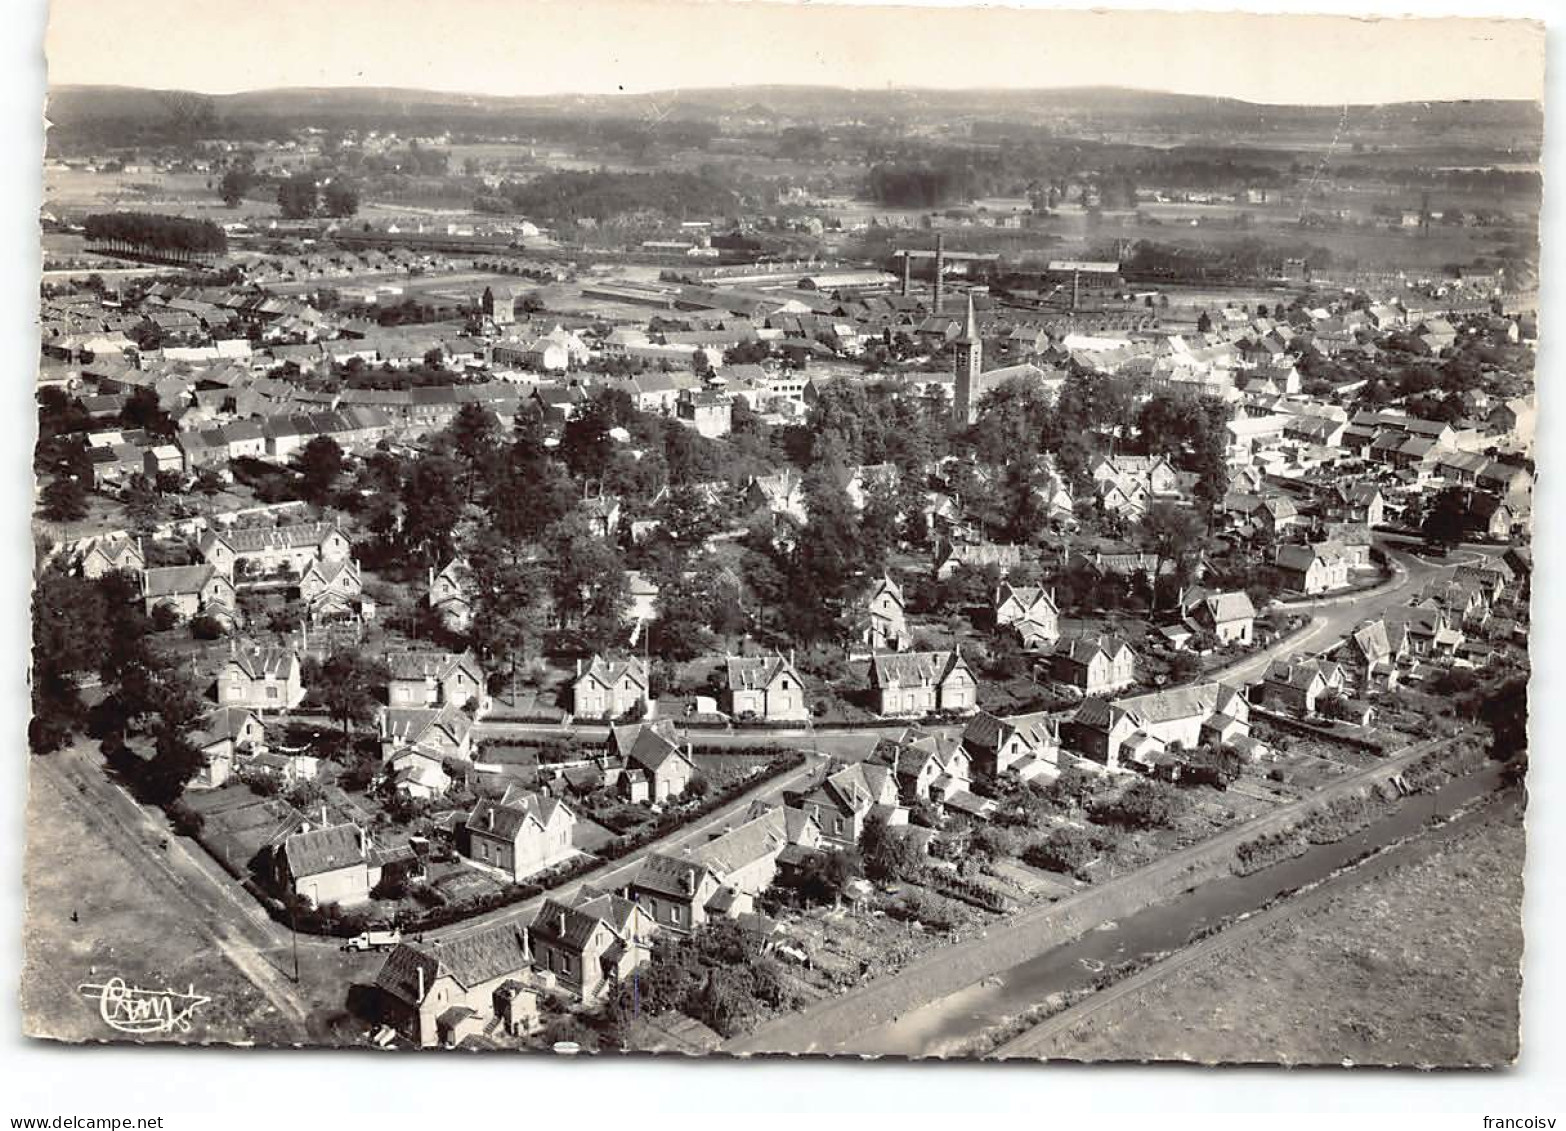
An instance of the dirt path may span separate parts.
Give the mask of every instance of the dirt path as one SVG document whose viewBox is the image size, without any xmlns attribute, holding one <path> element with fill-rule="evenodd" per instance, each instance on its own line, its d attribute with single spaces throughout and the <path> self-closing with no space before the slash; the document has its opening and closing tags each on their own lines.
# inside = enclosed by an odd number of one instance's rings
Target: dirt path
<svg viewBox="0 0 1566 1131">
<path fill-rule="evenodd" d="M 251 907 L 237 900 L 227 887 L 216 883 L 178 840 L 94 767 L 84 766 L 77 751 L 64 751 L 49 757 L 35 758 L 29 768 L 36 787 L 52 788 L 85 823 L 97 829 L 147 883 L 148 887 L 195 911 L 185 922 L 210 936 L 216 949 L 287 1019 L 297 1039 L 305 1038 L 307 1010 L 285 976 L 263 956 L 281 948 L 268 920 L 265 929 L 251 917 Z M 156 847 L 166 839 L 167 849 Z"/>
</svg>

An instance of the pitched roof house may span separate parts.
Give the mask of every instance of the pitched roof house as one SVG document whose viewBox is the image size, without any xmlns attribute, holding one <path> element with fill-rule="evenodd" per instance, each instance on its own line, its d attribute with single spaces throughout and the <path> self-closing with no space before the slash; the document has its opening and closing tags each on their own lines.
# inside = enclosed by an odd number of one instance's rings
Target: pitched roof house
<svg viewBox="0 0 1566 1131">
<path fill-rule="evenodd" d="M 97 579 L 110 572 L 121 570 L 140 575 L 145 568 L 146 563 L 139 539 L 133 539 L 125 533 L 115 533 L 91 539 L 78 548 L 76 561 L 83 577 L 90 579 Z"/>
<path fill-rule="evenodd" d="M 911 643 L 911 635 L 907 627 L 905 617 L 906 604 L 901 587 L 889 577 L 884 576 L 874 580 L 859 601 L 864 614 L 864 628 L 858 639 L 875 651 L 901 651 Z"/>
<path fill-rule="evenodd" d="M 1242 590 L 1207 595 L 1192 611 L 1191 615 L 1198 625 L 1213 635 L 1221 645 L 1238 644 L 1246 647 L 1252 643 L 1256 610 L 1250 596 Z"/>
<path fill-rule="evenodd" d="M 584 1001 L 593 1003 L 606 996 L 650 956 L 651 942 L 657 928 L 645 908 L 628 899 L 583 885 L 573 896 L 557 896 L 546 899 L 527 929 L 537 971 Z"/>
<path fill-rule="evenodd" d="M 748 812 L 745 821 L 680 856 L 655 853 L 646 857 L 626 890 L 629 896 L 647 911 L 660 928 L 685 933 L 717 917 L 735 917 L 753 911 L 755 899 L 773 883 L 783 868 L 797 864 L 822 845 L 822 835 L 815 820 L 799 808 L 763 807 Z"/>
<path fill-rule="evenodd" d="M 472 720 L 457 704 L 447 704 L 439 707 L 385 708 L 380 711 L 378 721 L 383 761 L 390 762 L 399 751 L 409 747 L 421 748 L 442 759 L 450 758 L 469 762 L 472 758 Z"/>
<path fill-rule="evenodd" d="M 1042 587 L 1021 587 L 1003 583 L 997 589 L 994 600 L 995 623 L 999 627 L 1010 627 L 1021 639 L 1024 647 L 1042 647 L 1052 644 L 1059 639 L 1059 610 L 1052 592 Z"/>
<path fill-rule="evenodd" d="M 385 658 L 389 672 L 388 703 L 393 708 L 416 707 L 450 707 L 464 708 L 476 702 L 475 717 L 481 717 L 491 705 L 483 669 L 470 651 L 460 653 L 408 650 L 389 652 Z"/>
<path fill-rule="evenodd" d="M 1345 587 L 1349 581 L 1349 560 L 1334 543 L 1325 542 L 1312 545 L 1285 544 L 1277 547 L 1274 565 L 1283 573 L 1289 587 L 1307 595 L 1311 595 Z"/>
<path fill-rule="evenodd" d="M 352 544 L 337 523 L 328 521 L 277 526 L 241 527 L 225 530 L 208 530 L 200 539 L 198 549 L 204 559 L 226 575 L 233 576 L 237 572 L 253 575 L 271 573 L 284 569 L 300 574 L 312 559 L 333 559 L 351 557 Z"/>
<path fill-rule="evenodd" d="M 478 863 L 498 870 L 514 882 L 519 882 L 568 858 L 575 853 L 572 838 L 577 819 L 573 811 L 562 802 L 543 794 L 509 790 L 501 801 L 480 800 L 468 817 L 464 826 L 468 845 L 466 854 Z"/>
<path fill-rule="evenodd" d="M 302 701 L 306 692 L 302 679 L 302 664 L 297 651 L 281 647 L 241 648 L 235 647 L 221 669 L 216 679 L 217 697 L 220 706 L 279 711 L 292 709 Z"/>
<path fill-rule="evenodd" d="M 977 801 L 970 793 L 970 757 L 960 737 L 910 730 L 895 738 L 884 738 L 879 742 L 874 756 L 891 767 L 897 780 L 901 802 L 911 807 L 925 802 L 940 805 L 959 800 L 959 795 L 968 794 L 967 800 Z"/>
<path fill-rule="evenodd" d="M 1293 661 L 1272 661 L 1263 677 L 1261 694 L 1269 706 L 1277 706 L 1296 714 L 1307 715 L 1316 713 L 1319 702 L 1324 698 L 1332 698 L 1342 694 L 1345 686 L 1345 672 L 1340 664 L 1323 660 Z"/>
<path fill-rule="evenodd" d="M 574 717 L 584 719 L 617 719 L 639 708 L 652 709 L 647 669 L 641 659 L 633 657 L 623 660 L 605 659 L 596 654 L 586 664 L 578 660 L 576 677 L 572 686 L 572 713 Z"/>
<path fill-rule="evenodd" d="M 1073 717 L 1068 729 L 1072 746 L 1086 757 L 1112 768 L 1131 760 L 1148 765 L 1170 748 L 1193 749 L 1213 737 L 1225 742 L 1248 733 L 1249 705 L 1240 690 L 1215 681 L 1114 700 L 1096 697 L 1086 700 Z"/>
<path fill-rule="evenodd" d="M 151 614 L 158 606 L 169 606 L 180 616 L 187 619 L 200 615 L 209 615 L 231 623 L 236 619 L 237 599 L 232 582 L 210 564 L 149 568 L 143 572 L 143 596 L 146 613 Z"/>
<path fill-rule="evenodd" d="M 431 608 L 435 610 L 448 630 L 459 633 L 466 633 L 471 626 L 473 591 L 473 581 L 470 568 L 464 559 L 456 558 L 449 563 L 437 574 L 431 569 L 427 599 Z"/>
<path fill-rule="evenodd" d="M 727 657 L 725 668 L 726 683 L 723 698 L 723 709 L 732 717 L 798 721 L 810 717 L 804 698 L 804 682 L 792 660 L 777 654 L 769 657 Z"/>
<path fill-rule="evenodd" d="M 1086 696 L 1104 695 L 1129 686 L 1136 681 L 1136 655 L 1122 638 L 1115 636 L 1078 636 L 1062 642 L 1051 657 L 1051 673 L 1054 679 L 1078 689 Z"/>
<path fill-rule="evenodd" d="M 861 762 L 829 770 L 818 779 L 799 789 L 784 791 L 785 807 L 802 810 L 815 821 L 826 841 L 841 847 L 855 847 L 867 821 L 874 816 L 890 826 L 907 824 L 907 810 L 900 805 L 897 781 L 891 766 L 871 762 Z"/>
<path fill-rule="evenodd" d="M 318 624 L 370 619 L 374 614 L 374 602 L 364 597 L 361 570 L 352 558 L 312 559 L 300 577 L 298 585 L 300 597 L 305 603 L 312 622 Z"/>
<path fill-rule="evenodd" d="M 258 716 L 246 708 L 221 707 L 208 714 L 188 737 L 192 744 L 203 756 L 203 764 L 189 785 L 193 789 L 216 788 L 223 785 L 230 777 L 240 756 L 262 753 L 266 750 L 265 730 Z"/>
<path fill-rule="evenodd" d="M 624 759 L 624 768 L 619 782 L 621 793 L 636 803 L 647 802 L 660 803 L 683 794 L 696 772 L 688 746 L 683 748 L 675 739 L 672 722 L 665 720 L 652 723 L 635 723 L 611 728 L 609 750 Z"/>
<path fill-rule="evenodd" d="M 318 828 L 306 828 L 287 837 L 276 855 L 278 886 L 317 906 L 333 903 L 349 906 L 365 902 L 380 877 L 380 865 L 371 863 L 371 855 L 365 832 L 352 823 Z"/>
<path fill-rule="evenodd" d="M 533 954 L 526 929 L 504 921 L 455 938 L 400 942 L 387 957 L 375 979 L 384 1020 L 407 1039 L 420 1046 L 456 1045 L 469 1033 L 482 1032 L 493 1023 L 510 1036 L 519 1036 L 533 1028 L 538 1020 L 538 986 L 532 974 Z"/>
<path fill-rule="evenodd" d="M 1001 717 L 981 711 L 969 721 L 962 733 L 961 740 L 969 755 L 971 772 L 980 777 L 1012 776 L 1021 781 L 1052 780 L 1059 774 L 1060 743 L 1057 723 L 1047 712 Z"/>
<path fill-rule="evenodd" d="M 871 657 L 869 675 L 872 702 L 877 713 L 884 716 L 922 716 L 940 712 L 970 713 L 977 708 L 977 677 L 958 650 L 925 652 L 877 653 Z"/>
</svg>

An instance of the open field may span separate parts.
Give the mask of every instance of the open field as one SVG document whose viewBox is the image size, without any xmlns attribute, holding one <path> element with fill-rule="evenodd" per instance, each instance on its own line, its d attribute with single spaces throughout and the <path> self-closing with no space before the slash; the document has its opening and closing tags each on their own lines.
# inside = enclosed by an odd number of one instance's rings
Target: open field
<svg viewBox="0 0 1566 1131">
<path fill-rule="evenodd" d="M 1505 1065 L 1518 1055 L 1524 831 L 1519 808 L 1496 806 L 1491 814 L 1427 859 L 1387 873 L 1295 919 L 1291 918 L 1098 1011 L 1035 1054 L 1048 1057 L 1094 1060 L 1178 1059 L 1199 1061 L 1456 1066 Z"/>
<path fill-rule="evenodd" d="M 219 174 L 132 172 L 92 172 L 49 166 L 44 172 L 43 203 L 44 210 L 74 214 L 103 210 L 128 210 L 156 212 L 211 219 L 216 222 L 277 216 L 280 212 L 275 200 L 245 199 L 236 209 L 227 208 L 212 185 Z"/>
<path fill-rule="evenodd" d="M 100 1018 L 98 1003 L 77 990 L 81 983 L 102 983 L 117 975 L 130 986 L 195 992 L 212 999 L 192 1016 L 192 1032 L 148 1036 L 152 1040 L 270 1043 L 291 1039 L 291 1030 L 267 999 L 224 956 L 225 945 L 185 912 L 93 826 L 84 823 L 60 781 L 37 771 L 30 773 L 27 819 L 29 842 L 24 875 L 27 911 L 21 1005 L 27 1035 L 71 1041 L 112 1040 L 117 1036 Z"/>
<path fill-rule="evenodd" d="M 119 976 L 129 986 L 191 992 L 211 999 L 192 1015 L 190 1030 L 139 1038 L 183 1043 L 356 1044 L 365 1034 L 345 1009 L 345 988 L 371 982 L 384 956 L 340 950 L 337 941 L 300 935 L 296 943 L 194 843 L 170 834 L 161 815 L 148 813 L 104 775 L 92 744 L 80 743 L 29 766 L 28 845 L 24 876 L 28 921 L 21 1003 L 27 1034 L 76 1041 L 115 1039 L 115 1033 L 100 1019 L 98 1003 L 77 992 L 78 985 Z"/>
</svg>

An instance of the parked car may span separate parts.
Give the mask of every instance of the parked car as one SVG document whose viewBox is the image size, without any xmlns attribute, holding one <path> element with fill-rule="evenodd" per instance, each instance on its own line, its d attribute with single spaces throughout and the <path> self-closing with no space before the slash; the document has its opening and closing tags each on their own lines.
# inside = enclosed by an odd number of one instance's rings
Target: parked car
<svg viewBox="0 0 1566 1131">
<path fill-rule="evenodd" d="M 402 936 L 400 929 L 391 929 L 387 930 L 369 930 L 347 940 L 341 949 L 361 952 L 390 950 L 401 942 Z"/>
</svg>

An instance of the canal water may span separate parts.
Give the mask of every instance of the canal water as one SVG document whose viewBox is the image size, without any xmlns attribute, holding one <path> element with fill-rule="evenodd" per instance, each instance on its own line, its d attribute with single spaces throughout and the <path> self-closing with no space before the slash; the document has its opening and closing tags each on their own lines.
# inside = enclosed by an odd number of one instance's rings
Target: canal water
<svg viewBox="0 0 1566 1131">
<path fill-rule="evenodd" d="M 1107 923 L 1086 935 L 854 1037 L 833 1052 L 916 1057 L 967 1055 L 976 1040 L 1059 993 L 1089 989 L 1100 972 L 1127 962 L 1146 962 L 1184 947 L 1205 929 L 1261 908 L 1276 897 L 1325 879 L 1347 864 L 1419 831 L 1431 817 L 1446 814 L 1498 787 L 1499 767 L 1487 766 L 1434 792 L 1405 798 L 1396 812 L 1335 844 L 1311 846 L 1305 853 L 1247 876 L 1217 879 L 1165 904 L 1153 906 L 1117 923 Z"/>
</svg>

